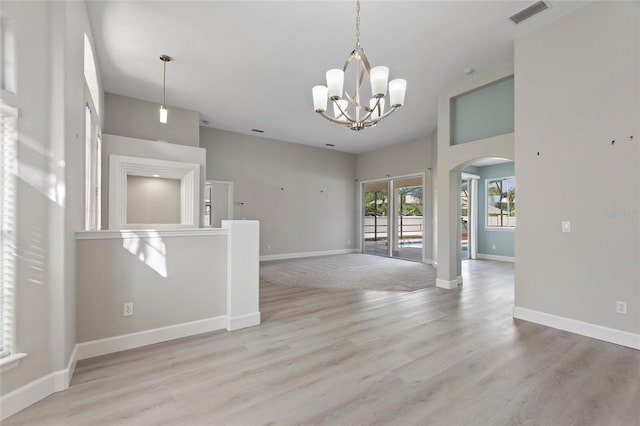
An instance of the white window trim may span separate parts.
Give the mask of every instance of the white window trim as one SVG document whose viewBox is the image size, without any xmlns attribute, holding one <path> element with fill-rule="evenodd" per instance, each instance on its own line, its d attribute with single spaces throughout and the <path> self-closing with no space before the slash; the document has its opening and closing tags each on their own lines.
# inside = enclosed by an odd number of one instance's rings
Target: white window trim
<svg viewBox="0 0 640 426">
<path fill-rule="evenodd" d="M 109 229 L 113 230 L 143 228 L 199 228 L 200 220 L 200 165 L 196 163 L 181 162 L 134 157 L 115 155 L 111 154 L 109 160 Z M 126 215 L 127 209 L 127 176 L 131 175 L 136 176 L 152 177 L 157 174 L 164 178 L 181 179 L 181 220 L 179 224 L 128 224 Z"/>
<path fill-rule="evenodd" d="M 29 354 L 23 353 L 15 353 L 0 359 L 0 372 L 4 372 L 9 370 L 18 366 L 21 360 Z"/>
<path fill-rule="evenodd" d="M 498 232 L 515 232 L 516 226 L 512 226 L 508 227 L 504 226 L 503 227 L 493 226 L 493 227 L 488 225 L 489 216 L 488 213 L 488 195 L 489 183 L 495 181 L 509 179 L 514 179 L 514 189 L 515 187 L 515 175 L 509 175 L 505 176 L 492 178 L 485 178 L 484 210 L 485 217 L 484 230 L 491 232 L 493 231 Z M 517 219 L 517 212 L 516 217 Z"/>
<path fill-rule="evenodd" d="M 84 145 L 85 149 L 85 230 L 100 230 L 101 226 L 101 138 L 99 126 L 99 118 L 96 113 L 94 104 L 88 94 L 88 88 L 85 87 L 87 98 L 85 106 L 85 141 Z M 87 123 L 87 112 L 89 115 L 89 119 Z"/>
</svg>

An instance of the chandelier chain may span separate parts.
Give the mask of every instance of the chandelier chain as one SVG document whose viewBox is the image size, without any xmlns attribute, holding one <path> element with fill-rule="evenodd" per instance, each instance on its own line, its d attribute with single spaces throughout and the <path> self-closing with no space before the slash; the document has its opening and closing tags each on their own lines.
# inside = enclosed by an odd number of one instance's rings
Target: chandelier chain
<svg viewBox="0 0 640 426">
<path fill-rule="evenodd" d="M 356 47 L 360 47 L 360 0 L 357 0 L 356 5 Z"/>
</svg>

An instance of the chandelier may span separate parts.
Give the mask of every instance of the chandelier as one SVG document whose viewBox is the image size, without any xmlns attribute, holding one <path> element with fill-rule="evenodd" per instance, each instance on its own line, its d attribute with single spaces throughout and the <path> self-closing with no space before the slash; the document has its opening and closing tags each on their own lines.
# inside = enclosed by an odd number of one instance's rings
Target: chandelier
<svg viewBox="0 0 640 426">
<path fill-rule="evenodd" d="M 332 69 L 326 72 L 327 86 L 320 85 L 313 87 L 312 92 L 315 111 L 327 120 L 352 130 L 359 131 L 365 128 L 373 127 L 384 118 L 390 115 L 404 104 L 406 85 L 406 79 L 396 79 L 388 82 L 389 68 L 384 66 L 377 66 L 372 68 L 360 44 L 360 1 L 356 0 L 356 46 L 347 58 L 342 69 Z M 348 67 L 353 62 L 355 66 L 355 88 L 352 95 L 345 90 L 343 92 L 345 75 Z M 369 76 L 371 90 L 370 95 L 362 85 L 366 72 Z M 326 112 L 328 100 L 333 101 L 333 117 Z M 390 109 L 385 112 L 385 95 L 389 94 Z M 361 99 L 369 100 L 366 104 L 361 103 Z"/>
</svg>

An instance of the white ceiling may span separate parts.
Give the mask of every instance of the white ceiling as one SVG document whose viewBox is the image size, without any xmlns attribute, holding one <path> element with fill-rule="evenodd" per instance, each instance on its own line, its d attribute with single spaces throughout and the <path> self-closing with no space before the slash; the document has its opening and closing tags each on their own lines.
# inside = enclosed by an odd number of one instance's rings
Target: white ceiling
<svg viewBox="0 0 640 426">
<path fill-rule="evenodd" d="M 445 88 L 513 61 L 513 44 L 516 37 L 583 7 L 588 2 L 548 1 L 551 8 L 517 26 L 506 18 L 534 1 L 385 1 L 361 0 L 361 42 L 372 65 L 387 65 L 390 69 L 390 78 L 404 78 L 408 81 L 405 106 L 377 126 L 357 133 L 328 122 L 315 114 L 311 96 L 311 86 L 324 83 L 326 69 L 341 67 L 355 43 L 355 1 L 91 1 L 87 2 L 104 91 L 154 102 L 162 101 L 162 63 L 158 56 L 164 53 L 175 59 L 167 65 L 167 104 L 199 112 L 210 127 L 256 135 L 251 129 L 264 129 L 263 137 L 321 147 L 330 142 L 340 151 L 358 153 L 428 135 L 435 127 L 437 118 L 437 94 Z M 463 70 L 472 67 L 477 71 L 471 76 L 464 75 Z"/>
</svg>

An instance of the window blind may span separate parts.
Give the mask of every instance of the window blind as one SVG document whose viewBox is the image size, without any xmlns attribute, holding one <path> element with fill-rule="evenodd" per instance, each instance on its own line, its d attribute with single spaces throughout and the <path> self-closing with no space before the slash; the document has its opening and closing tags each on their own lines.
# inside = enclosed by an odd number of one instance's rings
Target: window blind
<svg viewBox="0 0 640 426">
<path fill-rule="evenodd" d="M 16 249 L 16 222 L 15 218 L 16 196 L 17 144 L 17 110 L 3 102 L 0 102 L 0 204 L 0 343 L 0 358 L 10 355 L 14 351 L 15 331 L 15 291 L 16 273 L 15 269 Z"/>
</svg>

